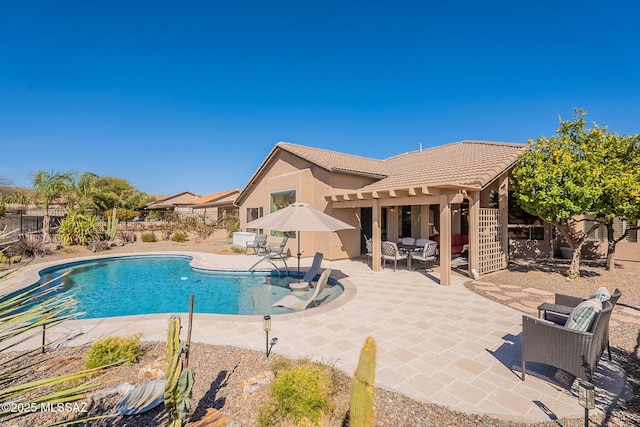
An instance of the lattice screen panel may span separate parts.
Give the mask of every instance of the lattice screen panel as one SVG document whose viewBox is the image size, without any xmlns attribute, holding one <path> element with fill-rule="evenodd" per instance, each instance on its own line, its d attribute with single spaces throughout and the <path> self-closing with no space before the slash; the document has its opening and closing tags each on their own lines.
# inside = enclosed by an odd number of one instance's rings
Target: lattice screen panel
<svg viewBox="0 0 640 427">
<path fill-rule="evenodd" d="M 506 252 L 502 247 L 502 228 L 500 225 L 499 209 L 481 208 L 479 220 L 479 274 L 481 275 L 506 268 L 507 264 Z"/>
</svg>

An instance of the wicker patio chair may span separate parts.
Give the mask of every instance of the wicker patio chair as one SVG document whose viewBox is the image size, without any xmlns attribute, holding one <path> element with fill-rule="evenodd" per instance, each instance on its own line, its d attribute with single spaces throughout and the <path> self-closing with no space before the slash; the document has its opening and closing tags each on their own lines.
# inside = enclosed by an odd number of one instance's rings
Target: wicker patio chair
<svg viewBox="0 0 640 427">
<path fill-rule="evenodd" d="M 523 328 L 522 335 L 522 380 L 525 381 L 525 368 L 526 362 L 535 362 L 553 366 L 569 373 L 578 378 L 590 380 L 607 345 L 608 337 L 609 321 L 613 307 L 611 302 L 607 301 L 602 304 L 603 308 L 597 315 L 588 331 L 584 332 L 574 330 L 547 320 L 524 315 L 522 319 Z"/>
</svg>

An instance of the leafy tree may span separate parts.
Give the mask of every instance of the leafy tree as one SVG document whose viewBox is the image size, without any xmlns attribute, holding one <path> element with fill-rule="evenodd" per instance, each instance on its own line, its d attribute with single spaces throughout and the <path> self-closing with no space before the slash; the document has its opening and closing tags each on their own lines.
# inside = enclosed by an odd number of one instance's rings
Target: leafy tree
<svg viewBox="0 0 640 427">
<path fill-rule="evenodd" d="M 560 126 L 551 138 L 541 137 L 535 141 L 529 140 L 530 149 L 522 154 L 513 172 L 515 196 L 520 205 L 525 211 L 538 216 L 556 226 L 573 251 L 569 272 L 570 277 L 579 277 L 580 253 L 588 235 L 600 225 L 597 221 L 585 232 L 576 217 L 582 215 L 595 215 L 599 213 L 599 202 L 603 192 L 601 182 L 604 166 L 598 163 L 599 156 L 588 147 L 598 147 L 598 134 L 587 129 L 584 110 L 576 109 L 572 121 L 560 121 Z"/>
<path fill-rule="evenodd" d="M 597 206 L 596 219 L 607 228 L 607 270 L 613 270 L 614 262 L 616 244 L 628 236 L 629 232 L 638 230 L 637 222 L 640 217 L 640 135 L 620 135 L 607 131 L 607 128 L 599 129 L 596 124 L 590 133 L 585 150 L 594 157 L 594 167 L 599 168 L 600 185 L 602 190 Z M 614 234 L 614 222 L 616 218 L 623 219 L 635 225 L 626 228 L 625 232 L 616 238 Z"/>
<path fill-rule="evenodd" d="M 51 241 L 50 232 L 50 224 L 49 205 L 53 200 L 58 199 L 67 194 L 73 185 L 73 172 L 38 171 L 32 174 L 32 184 L 35 190 L 36 196 L 43 205 L 44 209 L 43 224 L 43 243 L 48 243 Z"/>
<path fill-rule="evenodd" d="M 151 199 L 147 194 L 140 191 L 134 187 L 125 179 L 107 176 L 105 177 L 98 177 L 94 183 L 95 187 L 94 200 L 95 203 L 101 211 L 106 211 L 117 207 L 134 210 L 144 207 Z"/>
</svg>

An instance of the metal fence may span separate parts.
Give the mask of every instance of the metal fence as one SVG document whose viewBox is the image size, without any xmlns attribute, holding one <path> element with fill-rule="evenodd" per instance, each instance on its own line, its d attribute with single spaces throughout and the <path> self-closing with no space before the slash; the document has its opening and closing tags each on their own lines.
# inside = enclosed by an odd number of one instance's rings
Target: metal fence
<svg viewBox="0 0 640 427">
<path fill-rule="evenodd" d="M 15 240 L 20 236 L 41 231 L 43 227 L 43 216 L 37 215 L 32 215 L 9 213 L 7 213 L 0 218 L 0 230 L 6 229 L 5 230 L 8 234 L 4 239 L 0 239 L 0 243 Z M 50 215 L 50 221 L 51 228 L 57 227 L 65 216 Z"/>
</svg>

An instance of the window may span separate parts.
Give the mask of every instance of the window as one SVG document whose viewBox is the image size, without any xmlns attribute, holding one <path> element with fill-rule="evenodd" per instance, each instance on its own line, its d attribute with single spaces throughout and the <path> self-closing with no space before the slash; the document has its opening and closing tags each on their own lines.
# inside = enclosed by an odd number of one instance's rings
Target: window
<svg viewBox="0 0 640 427">
<path fill-rule="evenodd" d="M 296 202 L 296 190 L 288 190 L 284 191 L 271 193 L 270 198 L 270 212 L 273 213 L 292 204 Z M 272 236 L 287 236 L 290 238 L 296 238 L 296 231 L 278 231 L 272 230 L 271 233 Z"/>
<path fill-rule="evenodd" d="M 509 192 L 508 207 L 508 233 L 510 239 L 519 240 L 544 240 L 544 231 L 543 220 L 537 216 L 528 213 L 521 208 L 514 197 L 513 192 Z"/>
<path fill-rule="evenodd" d="M 613 222 L 614 235 L 614 239 L 620 238 L 628 228 L 633 227 L 633 223 L 616 217 Z M 607 242 L 607 230 L 606 226 L 602 225 L 590 233 L 587 239 L 589 241 L 594 241 Z M 586 232 L 593 226 L 595 217 L 591 216 L 585 218 L 583 230 Z M 635 231 L 631 231 L 623 241 L 633 243 L 637 243 L 637 234 Z"/>
<path fill-rule="evenodd" d="M 247 223 L 263 216 L 263 209 L 264 208 L 261 207 L 257 208 L 247 208 Z M 247 228 L 247 232 L 263 233 L 263 229 Z"/>
</svg>

